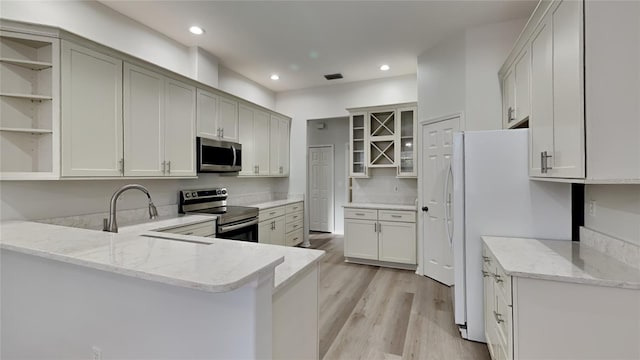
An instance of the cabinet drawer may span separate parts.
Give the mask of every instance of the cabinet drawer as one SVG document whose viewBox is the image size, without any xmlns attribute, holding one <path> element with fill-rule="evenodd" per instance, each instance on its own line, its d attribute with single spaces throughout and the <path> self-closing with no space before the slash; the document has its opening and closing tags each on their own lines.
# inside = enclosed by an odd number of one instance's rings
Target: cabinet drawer
<svg viewBox="0 0 640 360">
<path fill-rule="evenodd" d="M 285 245 L 288 246 L 295 246 L 303 242 L 304 238 L 304 233 L 303 229 L 299 229 L 294 231 L 293 231 L 286 234 L 285 239 Z"/>
<path fill-rule="evenodd" d="M 265 209 L 261 209 L 259 212 L 259 221 L 263 221 L 275 218 L 275 217 L 284 216 L 285 214 L 285 207 L 283 206 L 279 206 L 281 207 L 277 207 Z"/>
<path fill-rule="evenodd" d="M 286 224 L 285 232 L 288 233 L 296 230 L 303 229 L 303 220 L 300 220 L 298 221 Z"/>
<path fill-rule="evenodd" d="M 286 217 L 286 223 L 288 224 L 292 222 L 303 220 L 303 213 L 301 210 L 300 212 L 292 213 L 287 213 L 285 219 Z"/>
<path fill-rule="evenodd" d="M 304 206 L 303 202 L 299 202 L 295 203 L 286 205 L 286 212 L 287 214 L 303 211 L 304 207 Z"/>
<path fill-rule="evenodd" d="M 412 222 L 416 222 L 416 212 L 412 211 L 401 211 L 383 210 L 379 210 L 378 217 L 379 220 L 386 221 Z"/>
<path fill-rule="evenodd" d="M 511 279 L 511 277 L 506 275 L 499 264 L 496 261 L 493 272 L 495 273 L 494 277 L 496 282 L 496 286 L 497 292 L 500 292 L 503 297 L 508 305 L 512 305 Z"/>
<path fill-rule="evenodd" d="M 364 209 L 345 208 L 344 216 L 345 218 L 354 219 L 373 220 L 377 220 L 377 210 L 365 209 Z"/>
</svg>

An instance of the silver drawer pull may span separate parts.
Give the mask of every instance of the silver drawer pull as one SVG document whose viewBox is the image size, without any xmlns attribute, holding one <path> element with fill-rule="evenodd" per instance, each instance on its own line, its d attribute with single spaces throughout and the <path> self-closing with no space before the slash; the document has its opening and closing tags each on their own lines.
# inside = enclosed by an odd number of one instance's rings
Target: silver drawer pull
<svg viewBox="0 0 640 360">
<path fill-rule="evenodd" d="M 482 270 L 482 273 L 483 277 L 489 277 L 490 275 L 490 273 L 486 271 Z"/>
<path fill-rule="evenodd" d="M 293 225 L 293 228 L 297 228 L 299 226 L 297 225 Z"/>
<path fill-rule="evenodd" d="M 501 283 L 504 281 L 501 278 L 501 276 L 497 274 L 493 274 L 493 276 L 495 280 L 496 283 Z"/>
<path fill-rule="evenodd" d="M 495 311 L 493 311 L 494 316 L 497 323 L 499 324 L 504 322 L 505 321 L 501 318 L 502 316 L 502 314 L 498 313 Z"/>
<path fill-rule="evenodd" d="M 365 214 L 363 213 L 355 213 L 355 215 L 360 216 L 365 216 Z"/>
<path fill-rule="evenodd" d="M 391 215 L 391 217 L 396 218 L 400 218 L 403 216 L 399 215 Z"/>
<path fill-rule="evenodd" d="M 192 232 L 188 232 L 183 235 L 191 235 L 194 233 Z"/>
<path fill-rule="evenodd" d="M 483 260 L 484 262 L 489 264 L 491 263 L 491 259 L 489 257 L 485 256 L 483 256 Z"/>
<path fill-rule="evenodd" d="M 296 238 L 293 238 L 293 242 L 294 241 L 298 240 L 298 237 L 294 237 Z"/>
<path fill-rule="evenodd" d="M 273 215 L 277 213 L 276 212 L 270 212 L 269 215 Z"/>
</svg>

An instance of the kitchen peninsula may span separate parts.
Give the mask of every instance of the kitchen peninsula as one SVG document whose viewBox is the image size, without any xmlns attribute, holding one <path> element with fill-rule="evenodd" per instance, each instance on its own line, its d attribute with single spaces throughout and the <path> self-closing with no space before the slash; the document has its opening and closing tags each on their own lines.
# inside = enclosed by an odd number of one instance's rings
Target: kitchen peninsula
<svg viewBox="0 0 640 360">
<path fill-rule="evenodd" d="M 210 217 L 193 215 L 122 228 L 119 234 L 23 221 L 10 221 L 2 224 L 1 248 L 2 324 L 3 357 L 13 358 L 12 354 L 30 357 L 85 358 L 93 354 L 94 358 L 240 358 L 318 357 L 317 297 L 319 261 L 322 251 L 156 232 L 149 230 L 210 221 Z M 295 307 L 287 306 L 292 297 L 303 298 Z"/>
</svg>

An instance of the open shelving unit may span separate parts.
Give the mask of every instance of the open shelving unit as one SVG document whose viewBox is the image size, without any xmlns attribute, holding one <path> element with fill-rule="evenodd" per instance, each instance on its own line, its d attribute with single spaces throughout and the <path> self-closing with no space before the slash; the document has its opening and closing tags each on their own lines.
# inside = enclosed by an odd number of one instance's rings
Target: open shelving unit
<svg viewBox="0 0 640 360">
<path fill-rule="evenodd" d="M 59 40 L 54 38 L 0 31 L 0 100 L 0 178 L 4 180 L 39 179 L 57 179 L 59 175 L 59 83 Z"/>
<path fill-rule="evenodd" d="M 395 109 L 386 109 L 374 112 L 370 112 L 368 117 L 370 133 L 369 136 L 369 167 L 396 167 L 396 145 L 395 140 L 397 131 L 396 128 L 396 113 Z"/>
</svg>

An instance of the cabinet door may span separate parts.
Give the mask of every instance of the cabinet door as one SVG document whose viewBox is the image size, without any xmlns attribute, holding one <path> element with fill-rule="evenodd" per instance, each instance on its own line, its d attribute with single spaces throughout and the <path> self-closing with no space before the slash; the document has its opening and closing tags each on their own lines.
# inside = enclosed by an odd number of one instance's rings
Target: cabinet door
<svg viewBox="0 0 640 360">
<path fill-rule="evenodd" d="M 61 146 L 62 156 L 61 176 L 122 176 L 121 162 L 123 158 L 122 85 L 122 60 L 87 49 L 78 45 L 62 41 L 61 104 Z"/>
<path fill-rule="evenodd" d="M 171 79 L 166 79 L 165 94 L 165 137 L 164 141 L 165 147 L 166 175 L 179 177 L 182 176 L 196 176 L 195 130 L 196 118 L 195 114 L 196 106 L 196 90 L 193 86 Z"/>
<path fill-rule="evenodd" d="M 286 217 L 282 216 L 277 218 L 273 219 L 274 223 L 274 227 L 271 234 L 271 244 L 285 246 L 285 218 Z"/>
<path fill-rule="evenodd" d="M 530 98 L 530 78 L 531 62 L 530 57 L 531 55 L 528 46 L 526 46 L 515 64 L 515 112 L 514 116 L 516 121 L 518 122 L 523 120 L 529 116 L 531 111 Z"/>
<path fill-rule="evenodd" d="M 362 112 L 357 113 L 352 113 L 350 116 L 350 142 L 349 165 L 350 177 L 367 177 L 367 171 L 366 160 L 369 156 L 365 153 L 368 147 L 365 140 L 365 134 L 369 133 L 366 127 L 366 120 L 365 122 L 366 113 Z"/>
<path fill-rule="evenodd" d="M 279 171 L 280 175 L 289 176 L 290 150 L 290 119 L 280 118 L 279 120 L 280 124 L 279 129 L 279 157 L 280 167 Z"/>
<path fill-rule="evenodd" d="M 267 244 L 271 244 L 271 236 L 273 229 L 273 220 L 267 220 L 269 221 L 264 221 L 259 223 L 258 230 L 258 242 L 260 243 Z"/>
<path fill-rule="evenodd" d="M 398 109 L 397 114 L 398 121 L 397 140 L 399 144 L 396 157 L 399 161 L 398 168 L 398 177 L 417 177 L 417 169 L 415 165 L 416 157 L 416 147 L 415 142 L 416 138 L 415 134 L 417 130 L 417 108 L 412 107 L 410 108 L 402 108 Z"/>
<path fill-rule="evenodd" d="M 163 176 L 164 148 L 164 128 L 163 124 L 164 112 L 164 77 L 159 74 L 125 62 L 124 70 L 124 176 Z"/>
<path fill-rule="evenodd" d="M 396 110 L 392 108 L 387 108 L 374 111 L 368 113 L 368 119 L 367 123 L 368 129 L 368 167 L 397 167 L 396 153 L 397 127 Z"/>
<path fill-rule="evenodd" d="M 241 154 L 242 160 L 242 168 L 238 175 L 255 175 L 256 169 L 254 159 L 254 110 L 241 104 L 238 109 L 239 125 L 239 141 L 242 145 L 242 150 Z"/>
<path fill-rule="evenodd" d="M 218 123 L 221 130 L 221 138 L 228 141 L 238 141 L 238 105 L 237 101 L 221 97 L 220 96 L 219 104 L 220 106 L 220 110 L 218 119 Z"/>
<path fill-rule="evenodd" d="M 548 159 L 550 176 L 566 178 L 584 178 L 584 111 L 583 72 L 582 9 L 583 1 L 564 1 L 560 3 L 553 13 L 553 98 L 553 158 Z"/>
<path fill-rule="evenodd" d="M 217 139 L 219 126 L 217 121 L 219 108 L 219 97 L 212 93 L 201 89 L 197 89 L 197 136 L 213 139 Z"/>
<path fill-rule="evenodd" d="M 253 142 L 255 174 L 260 175 L 270 175 L 270 138 L 269 140 L 270 132 L 270 117 L 268 113 L 258 110 L 254 110 L 253 126 L 254 134 Z"/>
<path fill-rule="evenodd" d="M 411 223 L 393 222 L 381 221 L 379 224 L 379 260 L 391 262 L 411 264 L 416 264 L 416 223 Z"/>
<path fill-rule="evenodd" d="M 279 141 L 280 143 L 279 120 L 276 116 L 271 115 L 270 119 L 269 128 L 269 172 L 270 175 L 279 175 L 280 159 L 279 154 L 280 146 Z"/>
<path fill-rule="evenodd" d="M 552 26 L 549 19 L 544 19 L 533 34 L 531 46 L 531 117 L 529 122 L 530 132 L 530 176 L 547 176 L 542 171 L 542 161 L 541 156 L 545 150 L 549 155 L 553 155 L 553 81 Z M 553 158 L 549 158 L 548 165 L 553 166 Z"/>
<path fill-rule="evenodd" d="M 502 84 L 503 90 L 503 128 L 509 128 L 510 124 L 515 120 L 515 78 L 514 69 L 510 68 L 505 77 Z"/>
<path fill-rule="evenodd" d="M 365 259 L 378 260 L 378 235 L 376 231 L 377 224 L 376 221 L 367 220 L 345 219 L 344 251 L 345 257 L 351 257 Z"/>
</svg>

